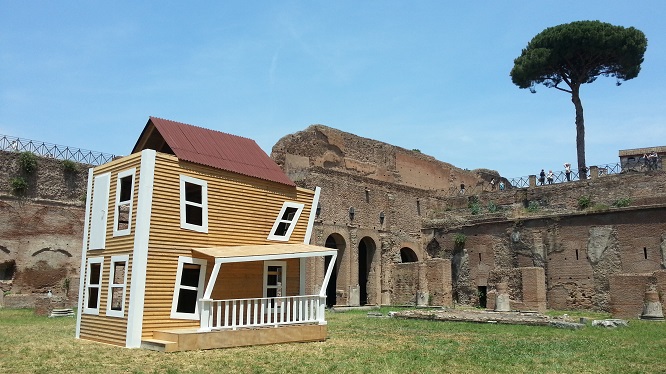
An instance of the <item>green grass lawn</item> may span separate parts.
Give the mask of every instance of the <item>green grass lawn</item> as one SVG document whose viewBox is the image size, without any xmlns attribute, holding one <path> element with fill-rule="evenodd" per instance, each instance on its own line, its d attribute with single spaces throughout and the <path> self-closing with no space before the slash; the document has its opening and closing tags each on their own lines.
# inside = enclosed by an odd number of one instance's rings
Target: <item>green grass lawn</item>
<svg viewBox="0 0 666 374">
<path fill-rule="evenodd" d="M 0 310 L 0 373 L 286 373 L 624 373 L 666 373 L 666 323 L 632 320 L 626 328 L 607 329 L 588 326 L 577 331 L 542 327 L 407 320 L 388 318 L 368 318 L 363 311 L 327 314 L 329 336 L 326 342 L 289 344 L 190 352 L 164 353 L 135 349 L 128 349 L 74 339 L 75 319 L 70 317 L 52 318 L 34 316 L 32 310 Z M 384 313 L 393 309 L 383 308 Z"/>
</svg>

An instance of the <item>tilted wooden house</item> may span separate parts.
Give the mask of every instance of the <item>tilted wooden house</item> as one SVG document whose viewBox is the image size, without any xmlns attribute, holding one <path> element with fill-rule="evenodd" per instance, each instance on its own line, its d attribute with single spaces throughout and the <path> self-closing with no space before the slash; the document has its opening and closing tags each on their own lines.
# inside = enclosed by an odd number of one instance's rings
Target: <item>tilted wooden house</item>
<svg viewBox="0 0 666 374">
<path fill-rule="evenodd" d="M 76 337 L 132 348 L 142 347 L 170 351 L 301 341 L 325 340 L 326 335 L 325 292 L 332 268 L 327 269 L 318 295 L 305 295 L 305 260 L 310 257 L 331 256 L 327 263 L 335 264 L 336 250 L 309 245 L 319 192 L 297 187 L 253 140 L 158 118 L 151 117 L 130 155 L 89 170 Z"/>
</svg>

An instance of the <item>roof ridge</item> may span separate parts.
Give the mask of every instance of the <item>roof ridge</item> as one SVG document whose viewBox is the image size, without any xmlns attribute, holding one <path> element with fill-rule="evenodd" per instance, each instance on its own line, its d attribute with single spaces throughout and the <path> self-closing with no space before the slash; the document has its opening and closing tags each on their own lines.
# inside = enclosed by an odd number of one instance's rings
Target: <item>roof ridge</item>
<svg viewBox="0 0 666 374">
<path fill-rule="evenodd" d="M 237 135 L 222 131 L 214 129 L 206 128 L 201 126 L 195 125 L 190 124 L 178 121 L 171 120 L 164 118 L 152 116 L 149 116 L 150 120 L 154 119 L 171 122 L 176 123 L 180 125 L 183 125 L 192 127 L 208 131 L 212 131 L 231 136 L 248 140 L 252 141 L 256 143 L 257 142 L 253 139 L 248 137 Z"/>
</svg>

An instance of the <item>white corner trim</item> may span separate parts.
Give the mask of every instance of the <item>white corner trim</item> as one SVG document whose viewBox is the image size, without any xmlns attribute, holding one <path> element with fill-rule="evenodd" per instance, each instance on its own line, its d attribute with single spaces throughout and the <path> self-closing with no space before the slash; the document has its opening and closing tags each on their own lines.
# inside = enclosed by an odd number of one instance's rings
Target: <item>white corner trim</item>
<svg viewBox="0 0 666 374">
<path fill-rule="evenodd" d="M 315 189 L 315 193 L 312 201 L 308 223 L 304 240 L 304 244 L 310 244 L 313 227 L 316 216 L 316 211 L 319 201 L 321 189 L 318 185 Z"/>
<path fill-rule="evenodd" d="M 79 292 L 76 327 L 75 334 L 75 338 L 80 338 L 80 328 L 83 305 L 83 291 L 85 283 L 84 271 L 86 264 L 88 234 L 89 234 L 88 230 L 90 219 L 90 210 L 92 189 L 93 177 L 93 168 L 89 168 L 88 173 L 88 178 L 86 200 L 86 205 L 84 217 L 84 226 L 82 244 L 81 266 L 79 276 Z"/>
<path fill-rule="evenodd" d="M 156 151 L 147 149 L 142 151 L 139 175 L 139 182 L 136 215 L 136 226 L 134 230 L 134 249 L 132 257 L 130 295 L 129 299 L 126 341 L 126 348 L 140 348 L 144 307 L 145 288 L 147 269 L 148 250 L 152 201 L 154 186 Z"/>
</svg>

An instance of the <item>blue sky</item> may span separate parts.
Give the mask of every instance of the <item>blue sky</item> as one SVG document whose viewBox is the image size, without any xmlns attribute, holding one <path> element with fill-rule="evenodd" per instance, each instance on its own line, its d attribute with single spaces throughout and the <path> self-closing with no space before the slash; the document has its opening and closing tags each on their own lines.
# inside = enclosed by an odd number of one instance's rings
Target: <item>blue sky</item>
<svg viewBox="0 0 666 374">
<path fill-rule="evenodd" d="M 0 0 L 0 134 L 20 137 L 122 155 L 130 152 L 149 116 L 156 116 L 253 138 L 267 153 L 281 137 L 317 123 L 410 149 L 415 149 L 461 168 L 489 168 L 511 178 L 536 173 L 542 168 L 560 170 L 564 161 L 576 163 L 574 109 L 568 94 L 541 86 L 534 95 L 513 85 L 509 76 L 514 60 L 534 35 L 548 27 L 579 20 L 597 20 L 642 30 L 648 38 L 648 47 L 640 75 L 616 88 L 614 78 L 601 78 L 580 90 L 586 117 L 587 165 L 617 162 L 619 149 L 666 145 L 666 20 L 666 1 L 518 1 L 468 2 L 420 1 L 16 1 Z"/>
</svg>

